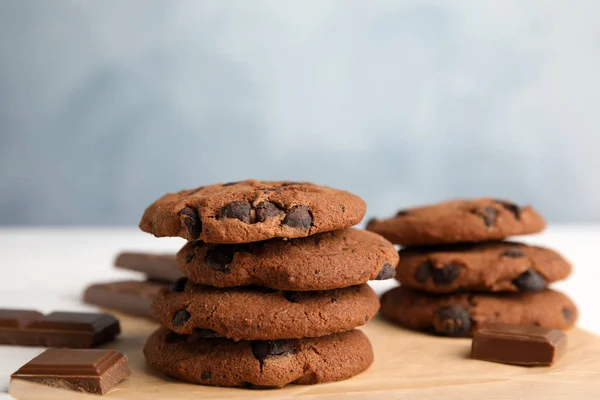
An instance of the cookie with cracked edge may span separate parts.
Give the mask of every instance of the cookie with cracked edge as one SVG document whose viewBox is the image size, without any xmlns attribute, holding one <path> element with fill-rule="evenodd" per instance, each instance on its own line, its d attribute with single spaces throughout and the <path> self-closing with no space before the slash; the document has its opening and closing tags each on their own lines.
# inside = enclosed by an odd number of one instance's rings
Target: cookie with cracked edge
<svg viewBox="0 0 600 400">
<path fill-rule="evenodd" d="M 564 279 L 570 274 L 572 268 L 569 262 L 557 252 L 546 248 L 511 242 L 485 242 L 487 243 L 450 245 L 430 247 L 412 247 L 403 249 L 399 252 L 401 260 L 396 271 L 396 279 L 406 287 L 436 293 L 449 293 L 463 290 L 492 292 L 509 291 L 540 291 L 545 289 L 550 283 Z"/>
<path fill-rule="evenodd" d="M 366 212 L 366 204 L 361 198 L 348 192 L 306 182 L 246 180 L 208 186 L 167 194 L 156 201 L 146 209 L 139 226 L 142 230 L 158 237 L 171 236 L 179 236 L 189 240 L 201 240 L 208 243 L 244 243 L 260 241 L 278 237 L 285 238 L 299 238 L 323 232 L 347 228 L 360 222 Z"/>
<path fill-rule="evenodd" d="M 193 335 L 187 336 L 174 333 L 165 328 L 160 328 L 148 338 L 144 348 L 144 353 L 147 363 L 153 368 L 169 376 L 192 383 L 215 386 L 242 387 L 253 389 L 267 389 L 281 387 L 289 383 L 302 384 L 313 384 L 344 380 L 365 371 L 373 362 L 373 351 L 369 340 L 362 332 L 355 330 L 314 338 L 261 341 L 234 341 L 222 338 L 204 338 Z"/>
<path fill-rule="evenodd" d="M 473 332 L 488 324 L 495 323 L 520 324 L 533 324 L 543 327 L 564 330 L 574 326 L 578 312 L 576 306 L 565 294 L 549 289 L 532 293 L 468 293 L 445 295 L 437 295 L 414 291 L 405 287 L 396 287 L 381 295 L 381 314 L 388 319 L 406 328 L 447 336 L 463 337 L 472 336 Z"/>
<path fill-rule="evenodd" d="M 180 334 L 192 334 L 196 329 L 208 330 L 217 336 L 240 340 L 259 340 L 312 337 L 345 331 L 364 324 L 376 314 L 379 308 L 379 299 L 373 290 L 366 284 L 324 291 L 282 291 L 259 287 L 240 287 L 223 289 L 199 285 L 188 280 L 183 284 L 174 283 L 171 290 L 162 290 L 155 299 L 152 306 L 152 314 L 161 324 Z"/>
<path fill-rule="evenodd" d="M 380 280 L 393 278 L 398 260 L 398 255 L 394 246 L 390 242 L 378 235 L 367 231 L 350 228 L 347 229 L 317 234 L 309 237 L 291 240 L 273 239 L 267 241 L 244 244 L 210 244 L 200 241 L 188 242 L 178 253 L 177 260 L 183 274 L 196 283 L 218 287 L 229 287 L 254 285 L 283 290 L 324 290 L 347 287 L 364 283 L 370 280 Z"/>
<path fill-rule="evenodd" d="M 403 246 L 414 246 L 501 240 L 510 236 L 536 233 L 542 231 L 546 224 L 542 216 L 530 206 L 521 207 L 509 201 L 489 198 L 453 200 L 399 211 L 394 217 L 386 219 L 373 219 L 368 222 L 366 229 L 381 235 L 395 244 Z"/>
</svg>

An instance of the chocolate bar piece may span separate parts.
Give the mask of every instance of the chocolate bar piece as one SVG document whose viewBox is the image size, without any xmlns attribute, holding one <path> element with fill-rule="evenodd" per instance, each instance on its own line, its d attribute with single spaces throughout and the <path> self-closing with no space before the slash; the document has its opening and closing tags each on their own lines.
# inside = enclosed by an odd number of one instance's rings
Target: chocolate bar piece
<svg viewBox="0 0 600 400">
<path fill-rule="evenodd" d="M 101 283 L 90 285 L 85 291 L 83 297 L 84 302 L 105 308 L 110 309 L 137 316 L 152 318 L 150 308 L 153 300 L 161 289 L 168 287 L 168 284 L 149 281 L 119 281 L 115 282 Z"/>
<path fill-rule="evenodd" d="M 149 279 L 170 282 L 180 278 L 182 274 L 177 265 L 176 258 L 174 254 L 158 254 L 134 252 L 123 252 L 118 255 L 115 261 L 115 266 L 144 273 Z"/>
<path fill-rule="evenodd" d="M 52 387 L 96 394 L 105 394 L 123 380 L 131 375 L 127 362 L 126 356 L 114 350 L 108 349 L 48 349 L 31 360 L 11 375 L 11 379 L 19 379 L 47 385 Z"/>
<path fill-rule="evenodd" d="M 118 320 L 109 314 L 88 313 L 54 312 L 46 315 L 30 310 L 14 310 L 0 309 L 0 344 L 27 346 L 85 348 L 94 347 L 114 339 L 120 332 L 120 325 Z"/>
<path fill-rule="evenodd" d="M 564 333 L 555 329 L 549 329 L 533 325 L 490 324 L 475 332 L 473 337 L 471 353 L 472 358 L 486 361 L 529 366 L 539 366 L 550 365 L 566 351 L 567 339 Z"/>
</svg>

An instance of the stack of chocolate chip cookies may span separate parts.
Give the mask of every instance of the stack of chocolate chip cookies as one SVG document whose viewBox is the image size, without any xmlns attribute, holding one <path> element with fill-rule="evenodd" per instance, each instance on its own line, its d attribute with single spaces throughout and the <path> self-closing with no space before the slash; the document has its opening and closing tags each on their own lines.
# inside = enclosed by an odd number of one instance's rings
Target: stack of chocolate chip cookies
<svg viewBox="0 0 600 400">
<path fill-rule="evenodd" d="M 373 352 L 367 337 L 355 328 L 368 322 L 379 310 L 378 298 L 366 281 L 392 278 L 399 258 L 393 245 L 377 234 L 351 228 L 363 218 L 367 206 L 362 199 L 348 192 L 301 182 L 270 182 L 249 180 L 208 186 L 165 195 L 147 208 L 140 225 L 141 229 L 157 236 L 181 236 L 189 241 L 177 254 L 177 261 L 184 276 L 159 293 L 152 306 L 152 314 L 163 326 L 148 338 L 144 351 L 148 365 L 164 373 L 185 381 L 209 385 L 260 388 L 280 387 L 289 383 L 310 384 L 347 379 L 363 371 L 373 362 Z"/>
<path fill-rule="evenodd" d="M 393 218 L 369 221 L 367 229 L 383 236 L 394 243 L 405 247 L 400 252 L 400 261 L 395 275 L 402 285 L 389 291 L 381 297 L 381 311 L 384 316 L 405 327 L 450 336 L 469 336 L 484 325 L 492 323 L 531 324 L 564 330 L 574 325 L 577 317 L 577 309 L 571 300 L 563 294 L 547 288 L 550 283 L 566 278 L 571 273 L 571 266 L 561 255 L 551 249 L 502 240 L 510 236 L 536 233 L 545 229 L 545 221 L 531 206 L 520 207 L 508 201 L 485 198 L 473 200 L 457 200 L 401 211 Z"/>
</svg>

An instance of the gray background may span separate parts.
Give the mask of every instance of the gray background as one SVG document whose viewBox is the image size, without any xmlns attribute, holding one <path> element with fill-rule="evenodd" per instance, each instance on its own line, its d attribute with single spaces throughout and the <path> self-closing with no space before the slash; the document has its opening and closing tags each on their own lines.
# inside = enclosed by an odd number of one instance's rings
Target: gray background
<svg viewBox="0 0 600 400">
<path fill-rule="evenodd" d="M 353 191 L 367 199 L 370 215 L 387 215 L 402 207 L 454 197 L 488 195 L 534 204 L 553 222 L 600 221 L 600 131 L 600 0 L 353 1 L 349 0 L 259 1 L 116 1 L 0 0 L 0 224 L 136 224 L 145 206 L 165 192 L 213 182 L 247 178 L 309 180 Z"/>
</svg>

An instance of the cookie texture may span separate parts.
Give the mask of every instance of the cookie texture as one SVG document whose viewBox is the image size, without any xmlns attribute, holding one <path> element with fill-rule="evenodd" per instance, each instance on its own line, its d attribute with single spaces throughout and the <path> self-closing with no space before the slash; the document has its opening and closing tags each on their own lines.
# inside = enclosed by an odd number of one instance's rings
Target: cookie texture
<svg viewBox="0 0 600 400">
<path fill-rule="evenodd" d="M 533 293 L 491 293 L 440 295 L 427 294 L 423 292 L 417 292 L 405 287 L 396 287 L 383 294 L 381 298 L 381 311 L 382 315 L 406 328 L 425 331 L 447 336 L 471 336 L 473 332 L 490 323 L 525 324 L 532 324 L 548 328 L 564 330 L 573 326 L 577 319 L 577 309 L 573 302 L 562 293 L 548 289 Z"/>
<path fill-rule="evenodd" d="M 228 287 L 254 285 L 284 290 L 325 290 L 356 285 L 372 280 L 388 279 L 393 277 L 398 260 L 398 255 L 393 245 L 379 235 L 367 231 L 348 228 L 348 229 L 317 234 L 309 237 L 291 240 L 275 239 L 260 242 L 239 244 L 210 244 L 200 241 L 188 242 L 178 253 L 177 260 L 183 274 L 196 283 L 218 287 Z"/>
<path fill-rule="evenodd" d="M 140 223 L 141 229 L 158 237 L 169 236 L 179 236 L 189 240 L 202 240 L 209 243 L 244 243 L 265 240 L 278 237 L 287 238 L 305 237 L 317 233 L 346 228 L 356 224 L 365 216 L 366 204 L 362 199 L 348 192 L 304 182 L 246 180 L 195 188 L 165 195 L 147 208 Z"/>
<path fill-rule="evenodd" d="M 152 305 L 152 314 L 164 326 L 180 334 L 191 334 L 198 330 L 209 336 L 219 336 L 239 340 L 259 340 L 315 337 L 348 330 L 364 324 L 374 316 L 379 308 L 379 300 L 373 290 L 366 284 L 325 291 L 282 291 L 258 287 L 243 287 L 223 289 L 199 285 L 183 279 L 174 283 L 171 289 L 161 291 Z"/>
<path fill-rule="evenodd" d="M 399 211 L 395 217 L 380 220 L 372 219 L 367 225 L 367 229 L 381 235 L 395 244 L 406 246 L 431 245 L 453 243 L 476 242 L 500 240 L 510 236 L 537 233 L 544 229 L 545 222 L 541 215 L 530 206 L 521 207 L 509 201 L 489 198 L 471 200 L 455 200 Z"/>
<path fill-rule="evenodd" d="M 511 242 L 486 242 L 477 244 L 450 245 L 431 247 L 412 247 L 403 249 L 399 252 L 401 260 L 397 268 L 396 278 L 406 287 L 436 293 L 447 293 L 464 290 L 473 291 L 540 291 L 546 288 L 548 284 L 566 278 L 571 272 L 571 264 L 558 253 L 550 249 Z"/>
<path fill-rule="evenodd" d="M 364 371 L 373 363 L 373 353 L 371 345 L 364 333 L 356 330 L 315 338 L 263 341 L 234 341 L 222 338 L 205 338 L 194 335 L 187 336 L 174 333 L 164 328 L 159 328 L 148 339 L 144 348 L 144 354 L 149 365 L 153 368 L 172 377 L 193 383 L 216 386 L 241 387 L 256 389 L 267 389 L 281 387 L 289 383 L 304 384 L 314 384 L 347 379 Z"/>
</svg>

